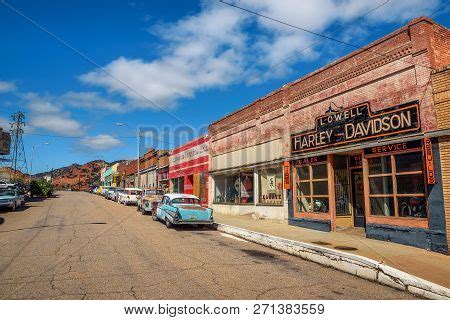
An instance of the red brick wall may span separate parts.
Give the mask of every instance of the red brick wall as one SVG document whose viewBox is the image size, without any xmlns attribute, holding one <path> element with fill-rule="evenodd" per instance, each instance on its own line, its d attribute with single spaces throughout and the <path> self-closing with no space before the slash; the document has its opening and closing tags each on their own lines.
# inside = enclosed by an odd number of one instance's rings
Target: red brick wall
<svg viewBox="0 0 450 320">
<path fill-rule="evenodd" d="M 211 155 L 221 154 L 256 144 L 282 137 L 284 156 L 290 156 L 290 134 L 314 128 L 316 117 L 323 114 L 332 102 L 338 106 L 346 108 L 366 101 L 370 102 L 373 112 L 410 101 L 419 100 L 422 126 L 423 131 L 437 130 L 437 124 L 432 95 L 430 76 L 430 66 L 443 63 L 448 60 L 448 40 L 449 31 L 426 18 L 418 18 L 407 25 L 365 47 L 350 54 L 324 67 L 293 82 L 210 125 L 209 130 Z"/>
</svg>

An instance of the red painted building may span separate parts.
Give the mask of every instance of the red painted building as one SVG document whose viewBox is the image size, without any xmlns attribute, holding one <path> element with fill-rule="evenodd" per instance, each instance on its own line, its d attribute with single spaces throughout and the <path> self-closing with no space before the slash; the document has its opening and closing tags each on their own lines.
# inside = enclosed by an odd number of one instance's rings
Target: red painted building
<svg viewBox="0 0 450 320">
<path fill-rule="evenodd" d="M 208 144 L 208 139 L 206 136 L 191 141 L 173 150 L 170 155 L 169 160 L 169 170 L 170 190 L 171 192 L 193 194 L 199 197 L 204 205 L 208 203 L 208 167 L 209 163 Z"/>
</svg>

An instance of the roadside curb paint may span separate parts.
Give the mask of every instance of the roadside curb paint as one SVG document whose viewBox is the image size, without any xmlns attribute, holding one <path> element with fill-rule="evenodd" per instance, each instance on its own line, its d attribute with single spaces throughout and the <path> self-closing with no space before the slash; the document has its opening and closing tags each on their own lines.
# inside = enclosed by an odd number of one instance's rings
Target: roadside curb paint
<svg viewBox="0 0 450 320">
<path fill-rule="evenodd" d="M 215 223 L 212 228 L 224 233 L 236 236 L 249 241 L 311 261 L 329 267 L 369 280 L 404 291 L 407 291 L 417 296 L 429 299 L 437 299 L 450 300 L 450 289 L 444 287 L 412 275 L 368 258 L 361 256 L 323 247 L 316 245 L 282 238 L 252 231 L 228 225 Z"/>
</svg>

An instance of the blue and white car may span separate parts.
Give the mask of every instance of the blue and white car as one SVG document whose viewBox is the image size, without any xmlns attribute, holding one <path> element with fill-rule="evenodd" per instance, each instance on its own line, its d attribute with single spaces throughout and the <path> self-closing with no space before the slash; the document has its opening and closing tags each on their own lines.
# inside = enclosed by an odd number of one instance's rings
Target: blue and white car
<svg viewBox="0 0 450 320">
<path fill-rule="evenodd" d="M 20 194 L 19 190 L 15 188 L 0 188 L 0 208 L 8 208 L 14 211 L 19 207 L 23 206 L 25 204 L 25 200 L 24 195 Z"/>
<path fill-rule="evenodd" d="M 158 206 L 156 212 L 153 216 L 153 220 L 160 220 L 164 222 L 168 228 L 172 227 L 174 225 L 211 225 L 214 223 L 213 216 L 213 209 L 202 207 L 200 199 L 194 195 L 186 194 L 170 193 L 172 194 L 165 194 Z"/>
</svg>

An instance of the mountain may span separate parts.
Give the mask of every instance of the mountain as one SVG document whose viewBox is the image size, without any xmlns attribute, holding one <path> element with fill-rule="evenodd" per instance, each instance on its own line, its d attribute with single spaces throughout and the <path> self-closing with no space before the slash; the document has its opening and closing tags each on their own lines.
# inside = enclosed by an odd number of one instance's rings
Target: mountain
<svg viewBox="0 0 450 320">
<path fill-rule="evenodd" d="M 57 189 L 88 190 L 90 185 L 98 185 L 100 182 L 100 170 L 106 165 L 111 165 L 122 161 L 116 161 L 112 163 L 108 163 L 102 160 L 95 160 L 82 165 L 76 163 L 69 166 L 56 169 L 50 172 L 45 172 L 33 175 L 33 178 L 38 179 L 48 177 L 52 177 L 53 184 L 56 190 Z"/>
</svg>

